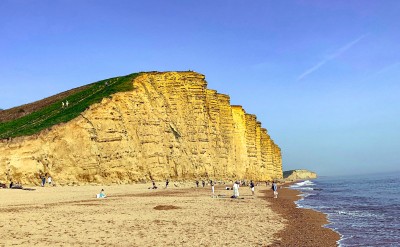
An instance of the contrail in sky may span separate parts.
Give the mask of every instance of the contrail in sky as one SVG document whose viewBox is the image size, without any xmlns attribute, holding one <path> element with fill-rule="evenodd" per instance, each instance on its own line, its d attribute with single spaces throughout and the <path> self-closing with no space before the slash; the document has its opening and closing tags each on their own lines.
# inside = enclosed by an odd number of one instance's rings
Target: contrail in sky
<svg viewBox="0 0 400 247">
<path fill-rule="evenodd" d="M 386 72 L 400 65 L 400 62 L 395 62 L 397 63 L 394 63 L 390 65 L 385 67 L 378 71 L 375 75 L 378 75 Z"/>
<path fill-rule="evenodd" d="M 332 54 L 328 56 L 317 64 L 307 70 L 300 75 L 297 79 L 297 81 L 300 81 L 301 80 L 318 69 L 326 63 L 334 59 L 339 56 L 346 51 L 356 44 L 368 35 L 369 34 L 366 34 L 352 41 L 340 48 Z"/>
</svg>

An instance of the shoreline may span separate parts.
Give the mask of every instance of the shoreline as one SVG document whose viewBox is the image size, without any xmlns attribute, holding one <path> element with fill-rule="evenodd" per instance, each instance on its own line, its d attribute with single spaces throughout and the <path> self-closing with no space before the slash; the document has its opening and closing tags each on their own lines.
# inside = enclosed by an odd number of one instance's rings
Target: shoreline
<svg viewBox="0 0 400 247">
<path fill-rule="evenodd" d="M 270 203 L 272 210 L 288 221 L 283 230 L 274 235 L 278 240 L 269 246 L 308 246 L 312 247 L 329 246 L 339 246 L 338 243 L 341 237 L 339 233 L 329 228 L 323 226 L 329 223 L 329 222 L 326 214 L 312 209 L 298 208 L 295 202 L 300 199 L 299 195 L 301 194 L 299 191 L 287 188 L 291 184 L 284 184 L 282 188 L 278 190 L 279 194 L 277 199 L 273 199 L 272 191 L 268 189 L 264 191 L 266 201 Z"/>
<path fill-rule="evenodd" d="M 34 191 L 10 190 L 0 191 L 4 200 L 0 201 L 1 216 L 10 223 L 2 227 L 0 246 L 13 244 L 29 246 L 45 241 L 56 246 L 68 244 L 84 245 L 122 245 L 128 243 L 140 246 L 153 246 L 174 245 L 189 246 L 193 241 L 208 246 L 229 244 L 238 246 L 242 243 L 252 246 L 338 246 L 339 234 L 322 226 L 329 222 L 325 214 L 309 209 L 297 208 L 294 202 L 300 199 L 298 191 L 283 187 L 279 192 L 278 198 L 274 199 L 271 191 L 268 187 L 256 186 L 256 197 L 251 196 L 250 188 L 241 187 L 241 200 L 230 199 L 232 190 L 224 190 L 224 186 L 216 186 L 216 192 L 219 198 L 211 198 L 209 187 L 195 189 L 192 184 L 177 188 L 150 190 L 146 184 L 126 185 L 104 186 L 108 199 L 94 199 L 99 190 L 99 186 L 49 187 L 35 187 Z M 19 235 L 15 233 L 14 225 L 20 226 Z M 52 229 L 51 235 L 48 231 L 48 224 Z M 117 231 L 113 230 L 115 225 L 119 226 Z M 255 229 L 249 233 L 249 227 Z"/>
</svg>

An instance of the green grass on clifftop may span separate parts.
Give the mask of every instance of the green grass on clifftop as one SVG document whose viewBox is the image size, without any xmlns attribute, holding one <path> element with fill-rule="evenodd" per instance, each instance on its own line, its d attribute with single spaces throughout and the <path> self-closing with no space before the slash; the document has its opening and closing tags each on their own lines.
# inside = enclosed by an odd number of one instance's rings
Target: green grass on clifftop
<svg viewBox="0 0 400 247">
<path fill-rule="evenodd" d="M 77 117 L 91 105 L 95 103 L 99 103 L 102 99 L 115 93 L 129 91 L 133 90 L 133 85 L 132 80 L 140 74 L 136 73 L 125 76 L 107 79 L 91 84 L 86 88 L 65 98 L 29 114 L 14 120 L 0 123 L 0 139 L 21 136 L 32 135 L 58 124 L 67 122 Z M 62 102 L 66 101 L 69 101 L 69 106 L 62 108 Z"/>
</svg>

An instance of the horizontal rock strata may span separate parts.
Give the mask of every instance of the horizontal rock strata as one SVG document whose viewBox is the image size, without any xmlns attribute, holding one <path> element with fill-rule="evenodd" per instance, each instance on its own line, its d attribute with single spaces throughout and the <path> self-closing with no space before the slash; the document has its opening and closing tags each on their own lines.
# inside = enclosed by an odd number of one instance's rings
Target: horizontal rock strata
<svg viewBox="0 0 400 247">
<path fill-rule="evenodd" d="M 218 93 L 214 90 L 208 90 L 204 75 L 193 72 L 142 73 L 133 81 L 134 91 L 114 94 L 111 98 L 104 98 L 101 103 L 93 105 L 78 117 L 67 123 L 55 126 L 36 135 L 0 141 L 0 181 L 14 180 L 26 184 L 37 184 L 40 174 L 49 173 L 58 184 L 111 183 L 128 183 L 152 179 L 159 180 L 168 178 L 181 180 L 206 178 L 223 180 L 250 179 L 261 181 L 282 178 L 282 163 L 280 149 L 269 136 L 266 129 L 262 128 L 255 115 L 247 114 L 241 106 L 231 106 L 229 96 Z"/>
</svg>

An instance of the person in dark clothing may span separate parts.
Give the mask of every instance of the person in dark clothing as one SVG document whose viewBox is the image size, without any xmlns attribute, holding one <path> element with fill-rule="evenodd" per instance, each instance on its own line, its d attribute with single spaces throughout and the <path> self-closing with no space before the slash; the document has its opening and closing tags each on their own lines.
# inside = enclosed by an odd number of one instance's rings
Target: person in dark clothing
<svg viewBox="0 0 400 247">
<path fill-rule="evenodd" d="M 169 181 L 167 178 L 166 183 L 166 189 L 168 187 Z"/>
<path fill-rule="evenodd" d="M 152 189 L 157 189 L 157 187 L 154 180 L 153 179 L 152 184 L 153 185 Z"/>
<path fill-rule="evenodd" d="M 252 196 L 254 196 L 255 192 L 255 186 L 253 181 L 251 179 L 250 184 L 251 185 L 249 185 L 251 189 L 252 193 Z"/>
<path fill-rule="evenodd" d="M 205 187 L 205 182 L 206 181 L 202 180 L 202 186 Z"/>
<path fill-rule="evenodd" d="M 214 183 L 211 179 L 210 182 L 210 183 L 212 191 L 212 198 L 216 197 L 215 196 L 215 190 Z"/>
<path fill-rule="evenodd" d="M 196 186 L 199 187 L 199 182 L 200 181 L 196 180 Z"/>
<path fill-rule="evenodd" d="M 277 198 L 278 196 L 277 185 L 275 181 L 274 181 L 272 185 L 272 187 L 274 198 Z"/>
<path fill-rule="evenodd" d="M 44 187 L 46 182 L 46 176 L 42 176 L 41 180 L 42 180 L 41 186 Z"/>
</svg>

